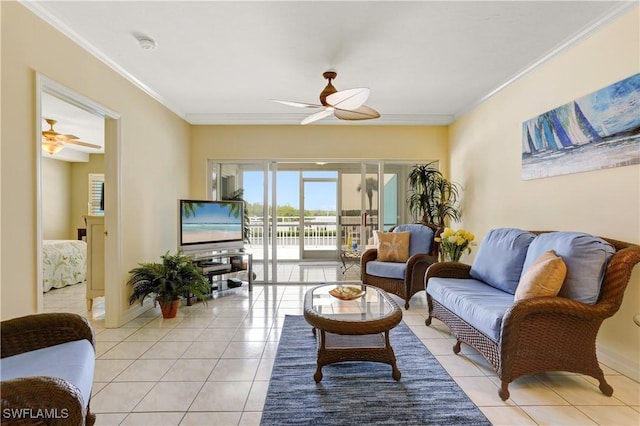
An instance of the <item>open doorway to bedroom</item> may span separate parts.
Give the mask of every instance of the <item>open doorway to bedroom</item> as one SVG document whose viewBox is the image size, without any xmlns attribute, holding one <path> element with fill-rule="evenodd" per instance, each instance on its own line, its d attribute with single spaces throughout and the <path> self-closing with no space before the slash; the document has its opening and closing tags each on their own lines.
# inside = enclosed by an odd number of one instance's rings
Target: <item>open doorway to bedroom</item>
<svg viewBox="0 0 640 426">
<path fill-rule="evenodd" d="M 90 100 L 38 74 L 36 79 L 38 111 L 36 127 L 38 131 L 36 168 L 37 172 L 37 254 L 38 278 L 36 286 L 38 297 L 38 312 L 62 311 L 77 313 L 110 327 L 116 321 L 120 307 L 115 294 L 110 295 L 116 302 L 109 303 L 109 290 L 106 284 L 109 265 L 119 263 L 118 254 L 114 255 L 119 235 L 117 220 L 117 182 L 109 184 L 117 179 L 112 170 L 117 169 L 118 116 Z M 94 219 L 102 223 L 100 231 L 88 226 Z M 110 219 L 112 226 L 108 243 L 105 221 Z"/>
</svg>

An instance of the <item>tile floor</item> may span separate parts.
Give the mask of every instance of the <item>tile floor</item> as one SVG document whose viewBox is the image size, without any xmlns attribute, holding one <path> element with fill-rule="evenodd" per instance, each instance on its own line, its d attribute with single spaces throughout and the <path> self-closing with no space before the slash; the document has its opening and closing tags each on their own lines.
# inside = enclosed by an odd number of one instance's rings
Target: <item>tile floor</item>
<svg viewBox="0 0 640 426">
<path fill-rule="evenodd" d="M 232 290 L 209 301 L 207 305 L 181 306 L 178 317 L 168 320 L 162 319 L 158 309 L 152 309 L 119 329 L 104 329 L 104 302 L 97 298 L 92 312 L 86 312 L 83 284 L 45 293 L 46 311 L 77 312 L 88 316 L 95 328 L 97 343 L 97 359 L 91 407 L 97 415 L 97 425 L 255 425 L 259 423 L 284 316 L 288 314 L 301 315 L 304 292 L 313 285 L 288 283 L 280 285 L 256 285 L 250 294 L 246 288 Z M 609 398 L 600 394 L 595 380 L 588 377 L 565 373 L 543 374 L 521 378 L 510 385 L 511 399 L 502 403 L 497 394 L 499 381 L 482 357 L 472 349 L 463 346 L 462 355 L 454 355 L 451 350 L 454 341 L 444 325 L 436 320 L 431 327 L 425 327 L 426 297 L 421 293 L 413 297 L 411 309 L 404 312 L 404 320 L 473 401 L 494 425 L 640 425 L 640 384 L 603 365 L 608 382 L 614 387 L 614 396 Z M 335 267 L 315 266 L 328 271 L 314 270 L 308 265 L 307 274 L 295 272 L 293 277 L 342 277 Z"/>
</svg>

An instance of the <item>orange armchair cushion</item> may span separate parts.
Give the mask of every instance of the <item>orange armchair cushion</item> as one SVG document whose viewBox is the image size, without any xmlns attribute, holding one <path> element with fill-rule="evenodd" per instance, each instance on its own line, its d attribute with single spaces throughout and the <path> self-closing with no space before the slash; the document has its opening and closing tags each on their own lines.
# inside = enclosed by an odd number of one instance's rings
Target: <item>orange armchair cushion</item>
<svg viewBox="0 0 640 426">
<path fill-rule="evenodd" d="M 406 262 L 409 257 L 410 232 L 385 232 L 377 231 L 378 239 L 379 240 L 377 258 L 378 261 L 396 262 Z"/>
</svg>

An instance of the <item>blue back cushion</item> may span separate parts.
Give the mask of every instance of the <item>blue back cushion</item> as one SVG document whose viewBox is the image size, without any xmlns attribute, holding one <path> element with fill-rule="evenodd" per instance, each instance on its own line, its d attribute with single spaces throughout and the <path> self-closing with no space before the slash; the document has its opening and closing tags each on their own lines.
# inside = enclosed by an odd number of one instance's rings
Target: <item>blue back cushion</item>
<svg viewBox="0 0 640 426">
<path fill-rule="evenodd" d="M 520 229 L 508 228 L 500 228 L 492 230 L 484 237 L 470 271 L 470 275 L 474 278 L 482 281 L 493 287 L 514 295 L 518 285 L 529 246 L 535 238 L 535 234 Z"/>
<path fill-rule="evenodd" d="M 614 246 L 602 239 L 588 234 L 576 232 L 554 232 L 538 235 L 530 246 L 524 264 L 523 272 L 543 253 L 548 250 L 554 250 L 558 256 L 562 257 L 567 267 L 567 275 L 558 296 L 572 299 L 587 304 L 595 304 L 598 299 L 607 264 L 616 251 Z"/>
<path fill-rule="evenodd" d="M 430 227 L 419 224 L 402 224 L 394 228 L 393 232 L 403 232 L 407 231 L 410 232 L 409 257 L 420 253 L 428 253 L 431 251 L 431 247 L 434 237 L 434 232 Z"/>
</svg>

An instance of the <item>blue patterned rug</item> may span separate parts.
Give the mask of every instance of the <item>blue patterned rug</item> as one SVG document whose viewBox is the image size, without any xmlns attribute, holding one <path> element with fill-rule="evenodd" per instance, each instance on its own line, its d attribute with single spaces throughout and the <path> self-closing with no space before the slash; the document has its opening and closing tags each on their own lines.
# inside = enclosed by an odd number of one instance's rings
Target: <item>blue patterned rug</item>
<svg viewBox="0 0 640 426">
<path fill-rule="evenodd" d="M 270 381 L 262 416 L 261 425 L 407 425 L 491 425 L 483 413 L 476 407 L 403 321 L 391 331 L 390 338 L 402 376 L 398 383 L 392 378 L 390 365 L 370 362 L 345 362 L 324 366 L 322 370 L 324 377 L 318 385 L 313 378 L 316 367 L 316 341 L 311 331 L 311 327 L 302 316 L 286 316 Z"/>
</svg>

